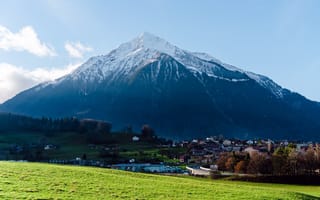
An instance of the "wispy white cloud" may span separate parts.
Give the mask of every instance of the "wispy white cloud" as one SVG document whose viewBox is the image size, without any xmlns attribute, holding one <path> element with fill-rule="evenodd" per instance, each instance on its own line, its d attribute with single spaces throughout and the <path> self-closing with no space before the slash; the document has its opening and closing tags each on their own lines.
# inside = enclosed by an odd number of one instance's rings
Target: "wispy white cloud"
<svg viewBox="0 0 320 200">
<path fill-rule="evenodd" d="M 65 48 L 67 52 L 68 52 L 70 57 L 79 58 L 83 58 L 83 55 L 84 53 L 93 51 L 94 50 L 90 47 L 84 45 L 79 42 L 69 42 L 69 41 L 65 43 Z"/>
<path fill-rule="evenodd" d="M 57 55 L 53 48 L 49 47 L 50 46 L 40 41 L 36 32 L 31 26 L 26 26 L 16 33 L 11 32 L 8 28 L 5 27 L 0 25 L 0 49 L 2 49 L 8 51 L 26 51 L 35 55 L 40 56 L 53 56 Z"/>
<path fill-rule="evenodd" d="M 70 73 L 77 68 L 81 64 L 71 64 L 67 66 L 59 68 L 50 68 L 52 69 L 39 68 L 31 70 L 6 63 L 0 63 L 0 103 L 1 103 L 14 96 L 20 92 L 24 90 L 32 87 L 42 82 L 56 79 Z"/>
</svg>

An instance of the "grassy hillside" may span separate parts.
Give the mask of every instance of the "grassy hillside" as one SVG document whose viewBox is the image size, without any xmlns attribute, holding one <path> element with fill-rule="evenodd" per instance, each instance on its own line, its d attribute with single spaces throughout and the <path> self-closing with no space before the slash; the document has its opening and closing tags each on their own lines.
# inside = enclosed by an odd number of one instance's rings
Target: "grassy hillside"
<svg viewBox="0 0 320 200">
<path fill-rule="evenodd" d="M 147 159 L 151 160 L 156 158 L 160 161 L 171 162 L 175 162 L 174 160 L 170 159 L 166 156 L 160 154 L 160 148 L 156 147 L 156 145 L 151 143 L 141 141 L 137 142 L 132 142 L 132 138 L 133 134 L 117 133 L 111 133 L 107 135 L 110 144 L 102 145 L 93 145 L 96 147 L 94 148 L 89 147 L 90 142 L 87 141 L 87 135 L 73 132 L 68 132 L 49 134 L 41 132 L 26 132 L 13 131 L 5 133 L 0 133 L 0 160 L 26 160 L 26 151 L 15 153 L 10 152 L 14 146 L 28 147 L 28 153 L 34 156 L 39 149 L 37 148 L 31 148 L 30 145 L 39 145 L 52 144 L 57 146 L 57 149 L 45 150 L 41 149 L 42 160 L 48 160 L 53 159 L 64 160 L 75 159 L 76 157 L 80 157 L 84 154 L 86 154 L 88 160 L 109 160 L 111 156 L 103 157 L 101 152 L 108 153 L 112 152 L 111 150 L 107 151 L 101 151 L 106 147 L 117 147 L 117 152 L 118 154 L 116 162 L 121 162 L 121 160 L 128 160 L 133 158 L 137 161 L 146 162 L 151 162 L 143 160 Z M 179 148 L 175 149 L 179 151 Z"/>
<path fill-rule="evenodd" d="M 96 159 L 98 154 L 97 151 L 92 150 L 87 146 L 86 137 L 85 135 L 80 135 L 76 133 L 71 132 L 61 133 L 62 134 L 57 133 L 53 135 L 47 136 L 41 132 L 10 132 L 3 134 L 5 133 L 0 134 L 0 153 L 1 151 L 0 158 L 3 159 L 15 159 L 13 160 L 20 159 L 24 159 L 22 155 L 20 154 L 17 155 L 9 154 L 9 148 L 14 145 L 18 145 L 23 146 L 21 145 L 38 144 L 42 143 L 45 144 L 52 144 L 59 145 L 59 149 L 55 150 L 47 151 L 43 152 L 44 156 L 50 159 L 71 159 L 76 157 L 80 157 L 84 153 L 86 153 L 90 159 Z"/>
<path fill-rule="evenodd" d="M 215 181 L 204 179 L 181 177 L 174 177 L 134 173 L 107 169 L 83 167 L 51 165 L 47 164 L 4 162 L 0 162 L 0 199 L 202 199 L 289 199 L 320 199 L 320 187 L 316 186 L 296 186 L 265 184 L 245 183 L 239 182 Z"/>
</svg>

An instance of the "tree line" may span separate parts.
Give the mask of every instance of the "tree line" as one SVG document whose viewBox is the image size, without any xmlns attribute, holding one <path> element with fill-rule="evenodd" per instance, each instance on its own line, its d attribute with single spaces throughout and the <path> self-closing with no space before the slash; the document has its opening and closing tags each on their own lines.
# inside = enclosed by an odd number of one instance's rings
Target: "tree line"
<svg viewBox="0 0 320 200">
<path fill-rule="evenodd" d="M 79 132 L 81 133 L 90 131 L 93 132 L 105 132 L 109 133 L 111 129 L 111 125 L 110 123 L 98 120 L 86 119 L 78 119 L 74 117 L 56 118 L 56 119 L 45 117 L 39 118 L 35 118 L 7 113 L 0 113 L 0 132 L 17 131 L 30 131 L 50 133 L 55 132 L 66 132 L 70 131 L 75 132 Z"/>
<path fill-rule="evenodd" d="M 233 152 L 231 153 L 223 152 L 220 156 L 216 163 L 220 171 L 228 171 L 237 173 L 256 174 L 260 174 L 282 176 L 292 176 L 311 175 L 315 175 L 320 173 L 316 170 L 320 170 L 320 146 L 318 145 L 314 146 L 310 145 L 306 151 L 298 151 L 292 147 L 280 147 L 275 150 L 272 154 L 268 153 L 252 152 L 251 154 L 240 152 L 239 153 Z"/>
</svg>

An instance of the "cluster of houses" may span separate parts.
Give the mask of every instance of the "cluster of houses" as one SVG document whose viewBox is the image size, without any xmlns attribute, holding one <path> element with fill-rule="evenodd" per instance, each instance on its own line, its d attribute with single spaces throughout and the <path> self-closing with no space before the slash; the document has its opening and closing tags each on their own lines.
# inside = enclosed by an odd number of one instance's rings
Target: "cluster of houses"
<svg viewBox="0 0 320 200">
<path fill-rule="evenodd" d="M 251 156 L 256 153 L 260 153 L 269 154 L 273 153 L 276 148 L 281 147 L 285 147 L 290 146 L 291 148 L 295 148 L 297 152 L 306 152 L 310 147 L 317 148 L 318 144 L 311 142 L 296 142 L 284 140 L 283 141 L 261 140 L 249 140 L 227 139 L 223 139 L 215 137 L 209 137 L 200 141 L 196 139 L 189 141 L 185 141 L 175 144 L 187 148 L 187 153 L 183 155 L 180 155 L 180 163 L 184 163 L 188 165 L 186 169 L 190 175 L 199 176 L 209 176 L 213 173 L 218 172 L 218 167 L 215 162 L 223 152 L 247 153 Z M 315 171 L 319 174 L 319 169 Z"/>
<path fill-rule="evenodd" d="M 185 155 L 179 155 L 180 162 L 190 164 L 190 163 L 201 164 L 212 164 L 217 159 L 222 152 L 245 152 L 251 155 L 255 152 L 266 153 L 271 153 L 277 148 L 281 146 L 286 146 L 291 145 L 295 146 L 297 151 L 306 151 L 310 146 L 315 144 L 311 142 L 304 143 L 296 142 L 290 142 L 286 140 L 282 141 L 262 140 L 250 140 L 228 139 L 223 139 L 216 137 L 209 137 L 202 140 L 195 139 L 190 141 L 185 141 L 175 144 L 188 149 Z"/>
</svg>

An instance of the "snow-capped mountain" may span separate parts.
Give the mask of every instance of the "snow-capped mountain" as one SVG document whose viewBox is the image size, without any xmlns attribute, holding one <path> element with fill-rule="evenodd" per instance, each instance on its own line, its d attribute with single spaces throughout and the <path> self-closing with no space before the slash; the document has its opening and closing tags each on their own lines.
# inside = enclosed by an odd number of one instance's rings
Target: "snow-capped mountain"
<svg viewBox="0 0 320 200">
<path fill-rule="evenodd" d="M 320 131 L 320 123 L 316 120 L 320 113 L 320 108 L 318 103 L 310 101 L 299 95 L 281 87 L 267 77 L 250 72 L 245 71 L 231 65 L 226 64 L 205 53 L 193 52 L 181 49 L 160 38 L 149 33 L 144 33 L 134 39 L 121 45 L 106 55 L 91 58 L 72 73 L 55 81 L 44 83 L 21 93 L 1 106 L 0 110 L 38 116 L 50 116 L 54 117 L 71 116 L 100 118 L 111 121 L 117 129 L 122 128 L 129 125 L 138 128 L 147 123 L 154 127 L 159 134 L 165 136 L 173 138 L 183 138 L 222 134 L 241 137 L 252 136 L 264 136 L 268 133 L 283 137 L 297 138 L 305 136 L 305 132 Z"/>
<path fill-rule="evenodd" d="M 195 76 L 199 77 L 203 74 L 216 78 L 228 81 L 248 81 L 253 78 L 256 81 L 262 86 L 273 91 L 275 95 L 282 96 L 282 88 L 266 77 L 249 72 L 247 72 L 235 67 L 224 63 L 205 53 L 189 52 L 181 49 L 160 38 L 149 33 L 143 33 L 138 37 L 129 42 L 122 44 L 116 49 L 112 51 L 106 56 L 99 56 L 92 58 L 78 69 L 72 76 L 73 80 L 94 81 L 102 81 L 107 79 L 111 82 L 118 78 L 120 76 L 129 76 L 139 70 L 139 67 L 144 66 L 157 60 L 158 57 L 162 54 L 166 54 L 172 57 L 183 65 L 192 72 Z M 221 70 L 225 70 L 239 72 L 249 77 L 242 76 L 240 77 L 235 72 L 234 76 L 221 73 Z M 99 67 L 92 67 L 92 65 L 99 65 Z"/>
</svg>

